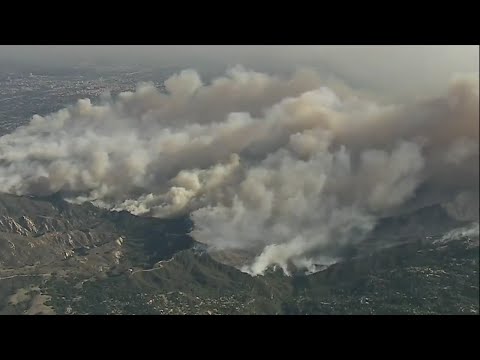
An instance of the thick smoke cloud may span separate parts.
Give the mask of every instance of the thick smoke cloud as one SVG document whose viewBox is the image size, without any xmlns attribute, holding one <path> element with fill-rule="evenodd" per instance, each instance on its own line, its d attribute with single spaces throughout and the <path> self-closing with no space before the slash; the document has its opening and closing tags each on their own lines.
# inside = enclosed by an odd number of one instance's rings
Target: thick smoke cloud
<svg viewBox="0 0 480 360">
<path fill-rule="evenodd" d="M 73 202 L 91 201 L 99 206 L 150 216 L 167 217 L 190 213 L 195 223 L 193 237 L 209 246 L 210 250 L 245 250 L 257 256 L 244 265 L 243 270 L 252 274 L 261 274 L 271 266 L 280 266 L 288 274 L 291 265 L 313 272 L 316 265 L 324 265 L 336 261 L 331 249 L 361 242 L 373 228 L 379 217 L 415 203 L 419 189 L 426 189 L 456 218 L 478 221 L 478 200 L 479 112 L 478 73 L 454 78 L 444 96 L 415 103 L 386 105 L 343 87 L 337 91 L 326 86 L 315 72 L 300 70 L 290 78 L 280 78 L 236 67 L 206 85 L 196 71 L 185 70 L 165 81 L 167 93 L 161 93 L 150 84 L 140 84 L 135 92 L 122 93 L 115 99 L 104 97 L 101 104 L 94 105 L 86 98 L 75 105 L 45 117 L 34 116 L 30 124 L 0 138 L 0 192 L 42 195 L 60 191 Z"/>
</svg>

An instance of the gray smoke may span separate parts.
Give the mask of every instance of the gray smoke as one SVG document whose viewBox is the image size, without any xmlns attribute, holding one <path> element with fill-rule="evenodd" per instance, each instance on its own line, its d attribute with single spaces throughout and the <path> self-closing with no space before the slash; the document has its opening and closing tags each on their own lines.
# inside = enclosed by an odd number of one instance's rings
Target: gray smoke
<svg viewBox="0 0 480 360">
<path fill-rule="evenodd" d="M 244 264 L 243 270 L 256 275 L 277 264 L 287 272 L 290 264 L 310 270 L 316 264 L 326 264 L 335 260 L 328 257 L 326 249 L 354 244 L 362 240 L 373 228 L 378 217 L 416 201 L 416 193 L 420 187 L 430 189 L 454 217 L 478 218 L 479 94 L 478 74 L 455 77 L 443 96 L 408 104 L 383 104 L 345 87 L 327 87 L 314 71 L 300 70 L 289 78 L 281 78 L 236 67 L 206 85 L 195 70 L 185 70 L 165 81 L 167 93 L 161 93 L 152 84 L 140 84 L 135 92 L 122 93 L 115 99 L 104 97 L 102 104 L 94 105 L 86 98 L 75 105 L 45 117 L 34 116 L 30 124 L 0 138 L 0 191 L 17 194 L 48 194 L 60 191 L 73 202 L 91 201 L 98 206 L 150 216 L 167 217 L 190 213 L 195 223 L 194 237 L 209 246 L 210 250 L 249 250 L 258 255 L 252 263 Z"/>
<path fill-rule="evenodd" d="M 451 217 L 458 220 L 463 221 L 474 221 L 479 219 L 479 193 L 472 191 L 467 191 L 459 193 L 452 201 L 442 204 L 446 210 Z"/>
</svg>

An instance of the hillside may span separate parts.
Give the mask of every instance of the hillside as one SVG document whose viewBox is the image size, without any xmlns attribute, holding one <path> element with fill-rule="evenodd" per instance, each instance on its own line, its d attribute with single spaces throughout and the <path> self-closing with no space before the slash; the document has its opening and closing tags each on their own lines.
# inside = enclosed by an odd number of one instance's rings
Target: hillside
<svg viewBox="0 0 480 360">
<path fill-rule="evenodd" d="M 265 276 L 251 277 L 221 260 L 236 258 L 227 254 L 211 256 L 202 245 L 194 241 L 188 234 L 193 225 L 188 218 L 169 220 L 133 216 L 126 212 L 111 212 L 97 208 L 90 204 L 77 205 L 69 204 L 58 197 L 32 198 L 0 194 L 0 314 L 308 314 L 478 314 L 479 305 L 478 270 L 478 236 L 461 236 L 454 241 L 442 241 L 442 234 L 449 229 L 466 225 L 446 219 L 440 207 L 426 208 L 401 217 L 382 220 L 370 239 L 342 261 L 316 274 L 287 277 L 279 271 L 270 271 Z"/>
</svg>

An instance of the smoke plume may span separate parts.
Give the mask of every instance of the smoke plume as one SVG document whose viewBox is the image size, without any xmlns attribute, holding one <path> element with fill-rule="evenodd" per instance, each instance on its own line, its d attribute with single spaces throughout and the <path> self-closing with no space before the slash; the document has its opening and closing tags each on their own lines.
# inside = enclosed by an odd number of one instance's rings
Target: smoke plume
<svg viewBox="0 0 480 360">
<path fill-rule="evenodd" d="M 195 70 L 184 70 L 165 81 L 166 93 L 162 93 L 151 84 L 139 84 L 135 92 L 126 92 L 113 99 L 104 96 L 101 103 L 93 105 L 88 98 L 49 116 L 34 116 L 28 125 L 0 138 L 0 191 L 8 193 L 42 195 L 60 192 L 72 202 L 90 201 L 99 206 L 146 216 L 169 217 L 190 213 L 195 223 L 193 238 L 208 245 L 210 250 L 247 250 L 257 255 L 253 261 L 245 264 L 242 270 L 256 275 L 277 264 L 288 273 L 290 265 L 307 269 L 334 261 L 334 256 L 329 250 L 362 241 L 374 227 L 378 217 L 413 203 L 420 187 L 429 189 L 452 215 L 463 219 L 478 220 L 479 92 L 478 74 L 460 76 L 453 79 L 443 96 L 406 104 L 386 104 L 344 87 L 338 91 L 328 88 L 314 71 L 301 70 L 286 79 L 236 67 L 227 71 L 226 75 L 205 84 Z"/>
<path fill-rule="evenodd" d="M 467 226 L 459 228 L 454 229 L 450 231 L 445 234 L 439 239 L 434 241 L 434 243 L 446 243 L 451 241 L 460 240 L 467 238 L 477 238 L 478 241 L 480 227 L 478 222 L 473 222 Z"/>
</svg>

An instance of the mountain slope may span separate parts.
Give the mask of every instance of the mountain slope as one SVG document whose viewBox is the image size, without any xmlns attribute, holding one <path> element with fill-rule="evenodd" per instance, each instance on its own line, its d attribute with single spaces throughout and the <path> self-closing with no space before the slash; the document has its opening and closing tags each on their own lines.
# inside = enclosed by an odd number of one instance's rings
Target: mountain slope
<svg viewBox="0 0 480 360">
<path fill-rule="evenodd" d="M 188 218 L 165 220 L 135 216 L 125 212 L 111 212 L 97 208 L 90 204 L 77 205 L 69 204 L 58 197 L 32 198 L 0 194 L 0 314 L 305 314 L 438 314 L 443 313 L 478 314 L 479 301 L 478 276 L 478 233 L 459 232 L 454 241 L 443 241 L 442 234 L 452 228 L 465 225 L 445 218 L 440 207 L 426 208 L 400 217 L 383 219 L 359 250 L 325 270 L 309 276 L 285 277 L 281 271 L 268 271 L 265 276 L 252 277 L 218 260 L 242 258 L 227 254 L 211 256 L 204 247 L 187 236 L 193 225 Z"/>
</svg>

